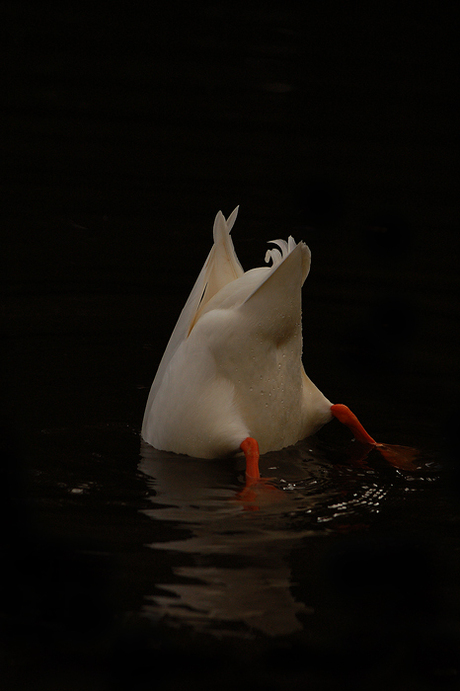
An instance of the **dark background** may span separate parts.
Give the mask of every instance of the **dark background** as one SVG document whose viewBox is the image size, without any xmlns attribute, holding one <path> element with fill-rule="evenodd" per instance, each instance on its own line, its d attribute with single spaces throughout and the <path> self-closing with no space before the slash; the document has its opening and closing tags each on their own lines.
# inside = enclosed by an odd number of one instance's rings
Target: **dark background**
<svg viewBox="0 0 460 691">
<path fill-rule="evenodd" d="M 348 3 L 341 8 L 290 2 L 234 9 L 224 3 L 156 4 L 143 11 L 66 4 L 52 12 L 24 3 L 5 5 L 3 25 L 7 40 L 8 78 L 2 118 L 5 128 L 2 279 L 7 292 L 6 332 L 79 333 L 104 327 L 125 331 L 128 322 L 146 339 L 165 340 L 209 248 L 213 216 L 221 208 L 227 216 L 238 203 L 242 210 L 233 237 L 244 267 L 261 264 L 267 240 L 292 234 L 310 245 L 313 255 L 312 272 L 305 289 L 306 370 L 332 400 L 343 400 L 378 381 L 377 401 L 401 400 L 401 410 L 439 425 L 455 400 L 457 315 L 453 299 L 457 288 L 458 200 L 455 9 L 452 3 L 422 5 L 415 13 L 402 5 L 380 7 Z M 37 362 L 17 363 L 10 394 L 17 399 L 18 422 L 27 428 L 29 416 L 45 412 L 31 380 L 37 376 Z M 408 374 L 418 375 L 417 395 L 404 396 Z M 331 370 L 341 358 L 340 371 L 351 375 L 339 383 Z M 23 405 L 27 380 L 28 411 Z"/>
<path fill-rule="evenodd" d="M 4 4 L 1 19 L 7 58 L 7 83 L 2 95 L 3 153 L 1 274 L 4 416 L 8 480 L 20 501 L 26 491 L 18 468 L 34 466 L 38 474 L 47 466 L 39 435 L 61 429 L 70 455 L 83 443 L 77 431 L 85 428 L 85 444 L 104 445 L 86 430 L 131 428 L 135 447 L 148 389 L 174 323 L 210 247 L 213 218 L 220 208 L 227 216 L 238 203 L 241 211 L 232 236 L 244 269 L 263 263 L 267 240 L 292 234 L 312 249 L 312 270 L 304 289 L 305 370 L 332 401 L 349 403 L 377 439 L 443 450 L 451 464 L 454 460 L 454 429 L 458 396 L 458 207 L 457 110 L 458 24 L 455 3 L 394 4 L 356 3 L 251 3 L 237 9 L 230 3 L 152 3 L 145 8 L 63 3 L 51 11 L 44 5 L 18 2 Z"/>
</svg>

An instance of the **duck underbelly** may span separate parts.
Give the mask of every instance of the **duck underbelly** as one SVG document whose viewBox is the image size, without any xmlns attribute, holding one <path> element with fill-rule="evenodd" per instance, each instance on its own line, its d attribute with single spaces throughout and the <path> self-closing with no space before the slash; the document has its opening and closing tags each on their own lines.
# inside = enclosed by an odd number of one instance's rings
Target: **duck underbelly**
<svg viewBox="0 0 460 691">
<path fill-rule="evenodd" d="M 271 451 L 277 450 L 296 443 L 302 436 L 302 425 L 300 399 L 300 395 L 294 396 L 292 391 L 287 393 L 278 387 L 276 383 L 270 382 L 273 386 L 250 391 L 244 402 L 240 405 L 236 395 L 237 408 L 245 422 L 248 429 L 248 436 L 255 438 L 258 442 L 261 454 Z"/>
<path fill-rule="evenodd" d="M 257 439 L 261 454 L 295 444 L 303 435 L 302 383 L 300 354 L 296 349 L 269 348 L 263 355 L 259 354 L 251 364 L 239 368 L 237 375 L 233 377 L 235 382 L 235 405 L 248 428 L 249 435 Z"/>
<path fill-rule="evenodd" d="M 214 458 L 227 455 L 238 451 L 240 443 L 249 435 L 247 427 L 234 403 L 234 384 L 226 377 L 218 376 L 213 358 L 207 351 L 193 353 L 194 366 L 189 368 L 190 352 L 183 359 L 179 352 L 166 373 L 149 412 L 148 421 L 143 430 L 143 438 L 155 448 L 201 458 Z"/>
<path fill-rule="evenodd" d="M 256 439 L 262 454 L 292 445 L 318 429 L 308 426 L 309 412 L 305 405 L 304 378 L 301 360 L 301 339 L 295 339 L 280 345 L 253 343 L 250 337 L 245 345 L 246 357 L 242 358 L 242 347 L 233 345 L 228 338 L 225 355 L 197 347 L 191 337 L 174 356 L 153 402 L 142 437 L 156 448 L 197 457 L 214 458 L 236 452 L 244 439 L 249 436 Z"/>
</svg>

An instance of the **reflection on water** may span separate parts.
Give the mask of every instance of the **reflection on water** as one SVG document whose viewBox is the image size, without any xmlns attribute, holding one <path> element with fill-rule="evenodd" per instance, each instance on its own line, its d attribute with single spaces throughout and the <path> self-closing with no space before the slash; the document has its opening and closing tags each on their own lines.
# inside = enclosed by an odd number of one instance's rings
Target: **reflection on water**
<svg viewBox="0 0 460 691">
<path fill-rule="evenodd" d="M 379 470 L 362 463 L 359 467 L 332 461 L 334 455 L 324 449 L 317 440 L 310 439 L 294 447 L 265 455 L 261 460 L 261 473 L 270 479 L 276 491 L 262 492 L 250 506 L 239 498 L 244 476 L 244 461 L 237 458 L 224 461 L 200 460 L 157 451 L 144 443 L 140 469 L 148 478 L 152 508 L 142 511 L 156 521 L 166 521 L 176 537 L 149 545 L 154 551 L 168 550 L 184 555 L 181 565 L 173 566 L 174 583 L 157 583 L 158 592 L 147 597 L 146 613 L 155 618 L 163 618 L 172 623 L 185 623 L 199 630 L 217 634 L 249 635 L 255 630 L 270 635 L 290 634 L 303 627 L 297 615 L 308 615 L 312 610 L 308 602 L 297 601 L 294 595 L 290 559 L 293 548 L 308 550 L 308 539 L 314 536 L 365 529 L 372 516 L 378 514 L 395 485 L 406 485 L 401 489 L 408 491 L 412 481 L 393 469 Z"/>
</svg>

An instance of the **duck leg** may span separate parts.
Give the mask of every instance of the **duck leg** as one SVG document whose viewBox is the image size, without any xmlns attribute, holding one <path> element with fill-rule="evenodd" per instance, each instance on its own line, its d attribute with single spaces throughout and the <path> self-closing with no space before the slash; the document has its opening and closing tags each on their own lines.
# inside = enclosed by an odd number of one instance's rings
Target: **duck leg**
<svg viewBox="0 0 460 691">
<path fill-rule="evenodd" d="M 272 485 L 269 478 L 264 478 L 260 476 L 259 465 L 259 448 L 257 440 L 251 437 L 247 437 L 240 445 L 240 449 L 243 451 L 246 461 L 246 476 L 245 487 L 237 493 L 237 500 L 243 502 L 245 510 L 259 510 L 261 504 L 278 500 L 284 493 L 275 486 Z"/>
<path fill-rule="evenodd" d="M 411 472 L 416 471 L 418 467 L 415 461 L 418 455 L 418 450 L 409 447 L 379 443 L 374 440 L 367 432 L 352 411 L 346 406 L 342 404 L 333 404 L 330 410 L 332 415 L 351 430 L 356 440 L 363 444 L 370 445 L 377 449 L 386 460 L 397 469 Z"/>
<path fill-rule="evenodd" d="M 259 448 L 258 443 L 253 437 L 248 437 L 239 445 L 244 454 L 246 459 L 246 475 L 247 481 L 256 481 L 260 479 L 259 462 Z"/>
<path fill-rule="evenodd" d="M 346 405 L 340 404 L 335 404 L 330 407 L 331 414 L 348 427 L 352 432 L 357 441 L 366 444 L 370 444 L 375 446 L 377 443 L 366 431 L 356 416 Z"/>
</svg>

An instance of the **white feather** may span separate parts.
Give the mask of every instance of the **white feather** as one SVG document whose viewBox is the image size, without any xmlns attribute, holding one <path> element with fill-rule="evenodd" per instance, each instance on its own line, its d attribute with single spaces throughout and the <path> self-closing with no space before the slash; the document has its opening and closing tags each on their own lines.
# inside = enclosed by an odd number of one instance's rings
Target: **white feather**
<svg viewBox="0 0 460 691">
<path fill-rule="evenodd" d="M 142 429 L 143 439 L 158 449 L 199 457 L 212 458 L 236 452 L 244 439 L 249 436 L 257 439 L 261 453 L 286 447 L 311 434 L 331 418 L 330 403 L 307 377 L 302 366 L 301 289 L 310 269 L 310 251 L 304 243 L 296 244 L 293 239 L 272 241 L 280 248 L 267 251 L 266 261 L 272 259 L 272 266 L 253 269 L 244 273 L 234 251 L 230 235 L 237 213 L 236 208 L 227 221 L 218 212 L 214 225 L 214 244 L 179 318 L 154 379 L 147 404 Z"/>
</svg>

